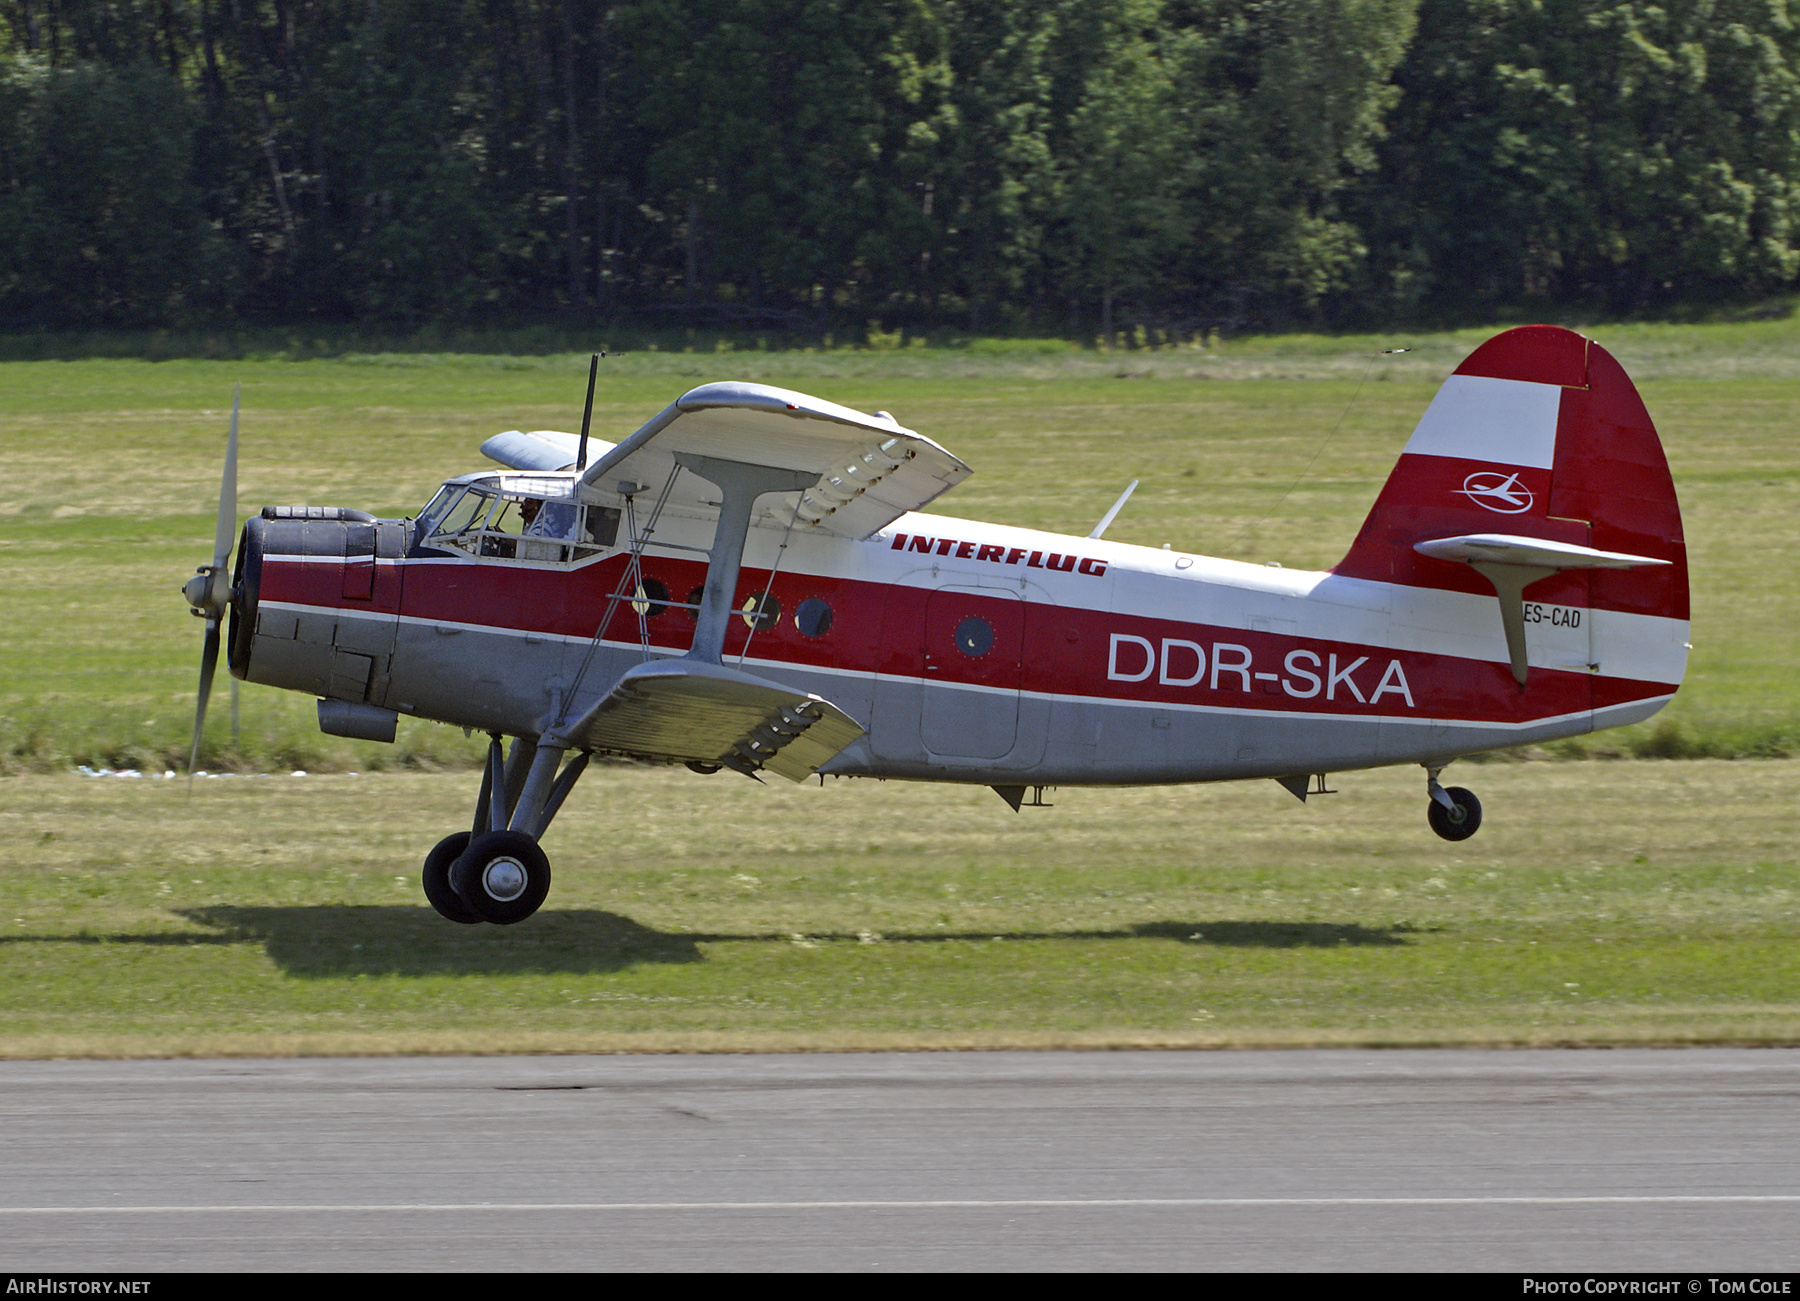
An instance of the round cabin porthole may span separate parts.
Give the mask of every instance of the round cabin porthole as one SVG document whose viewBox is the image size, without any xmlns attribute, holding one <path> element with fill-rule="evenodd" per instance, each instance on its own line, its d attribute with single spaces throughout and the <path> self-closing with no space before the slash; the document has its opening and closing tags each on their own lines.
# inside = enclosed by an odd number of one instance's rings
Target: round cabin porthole
<svg viewBox="0 0 1800 1301">
<path fill-rule="evenodd" d="M 970 657 L 979 657 L 986 654 L 992 647 L 994 639 L 994 630 L 987 621 L 977 616 L 970 616 L 959 622 L 954 631 L 954 639 L 957 650 Z"/>
<path fill-rule="evenodd" d="M 794 619 L 796 626 L 805 637 L 814 639 L 824 636 L 832 626 L 833 612 L 828 603 L 819 598 L 811 597 L 802 601 L 796 609 Z"/>
<path fill-rule="evenodd" d="M 636 613 L 648 618 L 656 617 L 667 610 L 670 594 L 666 584 L 656 578 L 644 578 L 637 588 L 631 607 Z"/>
<path fill-rule="evenodd" d="M 689 591 L 685 599 L 685 612 L 690 620 L 697 623 L 704 592 L 704 586 L 696 586 Z"/>
<path fill-rule="evenodd" d="M 781 611 L 779 603 L 772 595 L 760 594 L 746 599 L 740 609 L 740 616 L 749 627 L 756 631 L 766 631 L 774 627 L 779 619 Z"/>
</svg>

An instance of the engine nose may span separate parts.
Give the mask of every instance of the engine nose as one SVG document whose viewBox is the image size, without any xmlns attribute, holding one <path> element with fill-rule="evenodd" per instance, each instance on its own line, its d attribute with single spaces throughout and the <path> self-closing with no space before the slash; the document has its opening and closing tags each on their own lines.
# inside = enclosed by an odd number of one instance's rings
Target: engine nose
<svg viewBox="0 0 1800 1301">
<path fill-rule="evenodd" d="M 226 592 L 231 616 L 228 664 L 232 673 L 241 679 L 261 681 L 272 668 L 266 664 L 250 679 L 251 659 L 258 639 L 260 602 L 268 564 L 278 565 L 272 573 L 289 575 L 270 579 L 284 592 L 294 567 L 280 568 L 283 557 L 331 559 L 349 563 L 368 561 L 356 567 L 372 576 L 375 557 L 398 558 L 405 549 L 405 531 L 401 521 L 380 519 L 364 511 L 330 507 L 300 506 L 267 506 L 245 523 L 239 544 L 235 571 Z"/>
<path fill-rule="evenodd" d="M 211 584 L 211 566 L 199 569 L 195 577 L 189 579 L 183 586 L 181 590 L 191 606 L 194 615 L 203 617 L 206 612 L 207 599 Z"/>
<path fill-rule="evenodd" d="M 217 565 L 205 565 L 198 567 L 195 574 L 182 585 L 181 592 L 190 605 L 190 612 L 197 617 L 215 619 L 224 616 L 230 602 L 232 586 L 228 578 L 226 565 L 222 561 Z"/>
</svg>

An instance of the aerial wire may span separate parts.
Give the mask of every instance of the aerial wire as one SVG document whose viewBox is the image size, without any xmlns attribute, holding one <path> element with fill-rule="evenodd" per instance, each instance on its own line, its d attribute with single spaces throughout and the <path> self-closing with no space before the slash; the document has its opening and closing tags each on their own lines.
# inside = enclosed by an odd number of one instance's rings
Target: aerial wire
<svg viewBox="0 0 1800 1301">
<path fill-rule="evenodd" d="M 1228 553 L 1236 549 L 1249 535 L 1263 524 L 1282 507 L 1301 482 L 1305 481 L 1357 402 L 1374 364 L 1381 356 L 1407 353 L 1413 350 L 1409 347 L 1385 349 L 1371 355 L 1351 397 L 1327 436 L 1318 446 L 1306 465 L 1274 504 L 1255 520 L 1244 527 L 1225 549 Z"/>
</svg>

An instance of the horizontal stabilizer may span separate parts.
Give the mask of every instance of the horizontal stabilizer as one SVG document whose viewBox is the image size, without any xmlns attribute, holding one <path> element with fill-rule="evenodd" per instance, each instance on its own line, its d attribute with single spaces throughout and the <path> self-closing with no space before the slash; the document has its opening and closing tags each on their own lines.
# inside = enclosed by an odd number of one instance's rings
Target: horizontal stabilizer
<svg viewBox="0 0 1800 1301">
<path fill-rule="evenodd" d="M 1525 566 L 1550 569 L 1590 568 L 1625 569 L 1646 565 L 1666 565 L 1672 562 L 1664 559 L 1606 551 L 1569 543 L 1500 534 L 1473 534 L 1417 542 L 1413 550 L 1438 560 Z"/>
<path fill-rule="evenodd" d="M 818 480 L 804 491 L 773 493 L 759 507 L 751 523 L 778 528 L 809 529 L 855 539 L 867 538 L 901 515 L 918 509 L 969 475 L 969 468 L 936 442 L 904 427 L 884 412 L 871 415 L 789 390 L 745 382 L 718 382 L 692 389 L 620 444 L 593 458 L 581 480 L 590 494 L 661 493 L 681 457 L 690 466 L 697 457 L 792 471 Z M 718 489 L 695 473 L 679 476 L 666 502 L 675 509 L 716 509 Z"/>
<path fill-rule="evenodd" d="M 580 746 L 666 760 L 716 763 L 746 773 L 765 768 L 798 783 L 863 735 L 864 729 L 840 709 L 816 695 L 718 665 L 682 660 L 643 663 L 629 670 L 572 734 Z"/>
<path fill-rule="evenodd" d="M 1527 685 L 1529 675 L 1523 592 L 1525 588 L 1564 569 L 1628 569 L 1648 565 L 1668 565 L 1668 560 L 1596 549 L 1572 543 L 1502 534 L 1473 534 L 1416 542 L 1412 548 L 1418 553 L 1439 560 L 1465 563 L 1482 575 L 1492 586 L 1498 600 L 1511 670 L 1520 687 Z"/>
</svg>

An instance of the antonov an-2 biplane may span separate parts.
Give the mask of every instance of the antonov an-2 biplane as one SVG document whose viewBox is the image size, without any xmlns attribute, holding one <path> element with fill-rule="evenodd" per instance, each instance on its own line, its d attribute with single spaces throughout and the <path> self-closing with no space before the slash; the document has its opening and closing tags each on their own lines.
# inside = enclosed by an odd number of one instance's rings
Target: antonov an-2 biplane
<svg viewBox="0 0 1800 1301">
<path fill-rule="evenodd" d="M 1103 541 L 1017 528 L 918 513 L 971 472 L 953 453 L 894 420 L 756 383 L 711 383 L 689 391 L 617 445 L 551 432 L 498 434 L 481 449 L 506 469 L 453 477 L 412 520 L 320 507 L 266 507 L 244 525 L 234 564 L 236 421 L 234 410 L 213 560 L 183 590 L 207 624 L 196 747 L 226 614 L 229 670 L 243 680 L 315 694 L 326 733 L 391 741 L 401 714 L 477 729 L 493 738 L 471 828 L 446 837 L 424 860 L 425 895 L 452 922 L 513 924 L 540 907 L 551 878 L 540 840 L 594 753 L 801 780 L 816 774 L 987 784 L 1016 809 L 1042 787 L 1181 783 L 1271 777 L 1304 801 L 1333 772 L 1409 762 L 1425 768 L 1430 826 L 1451 841 L 1477 830 L 1479 801 L 1438 778 L 1455 757 L 1637 722 L 1669 702 L 1684 675 L 1690 634 L 1686 561 L 1677 501 L 1660 443 L 1632 381 L 1602 347 L 1564 328 L 1530 326 L 1501 333 L 1464 360 L 1428 407 L 1343 561 L 1327 572 L 1306 572 Z"/>
</svg>

